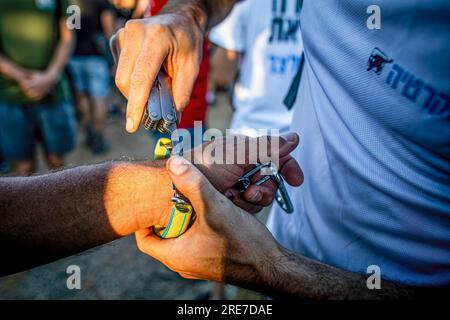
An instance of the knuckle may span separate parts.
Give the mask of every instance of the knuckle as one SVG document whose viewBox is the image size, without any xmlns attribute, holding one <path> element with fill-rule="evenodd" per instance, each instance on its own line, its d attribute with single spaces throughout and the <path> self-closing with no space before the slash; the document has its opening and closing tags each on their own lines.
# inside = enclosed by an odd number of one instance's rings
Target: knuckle
<svg viewBox="0 0 450 320">
<path fill-rule="evenodd" d="M 146 29 L 146 33 L 150 35 L 161 36 L 166 36 L 169 34 L 168 29 L 168 27 L 164 25 L 159 23 L 156 23 L 151 25 Z"/>
<path fill-rule="evenodd" d="M 126 88 L 128 84 L 126 78 L 122 76 L 118 71 L 115 78 L 115 83 L 118 88 L 123 92 Z"/>
<path fill-rule="evenodd" d="M 143 26 L 143 22 L 137 19 L 133 19 L 135 20 L 130 20 L 127 22 L 126 23 L 124 28 L 126 33 L 134 33 L 140 30 Z"/>
<path fill-rule="evenodd" d="M 166 27 L 161 24 L 155 24 L 152 29 L 155 33 L 162 34 L 166 32 L 167 31 L 167 27 Z"/>
</svg>

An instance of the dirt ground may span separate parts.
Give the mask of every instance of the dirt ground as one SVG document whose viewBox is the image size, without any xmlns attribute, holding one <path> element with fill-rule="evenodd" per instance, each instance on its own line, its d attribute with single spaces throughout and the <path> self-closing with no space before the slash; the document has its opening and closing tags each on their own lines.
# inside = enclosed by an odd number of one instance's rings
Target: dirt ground
<svg viewBox="0 0 450 320">
<path fill-rule="evenodd" d="M 166 268 L 162 264 L 138 251 L 133 237 L 128 237 L 92 250 L 88 252 L 62 260 L 25 272 L 0 279 L 0 299 L 156 299 L 194 299 L 211 289 L 212 284 L 207 282 L 186 280 Z M 113 147 L 108 154 L 96 158 L 82 144 L 83 135 L 79 131 L 79 146 L 67 159 L 68 166 L 95 163 L 113 159 L 150 159 L 154 144 L 153 139 L 143 130 L 134 135 L 130 135 L 124 132 L 123 118 L 108 121 L 107 136 Z M 231 108 L 225 95 L 220 95 L 216 105 L 209 110 L 209 127 L 217 128 L 222 130 L 228 127 L 231 116 Z M 66 269 L 72 265 L 78 265 L 81 270 L 81 290 L 68 290 L 66 283 L 68 276 Z M 227 286 L 227 297 L 231 299 L 240 298 L 259 298 L 259 296 L 247 291 Z M 40 172 L 46 172 L 41 160 L 40 161 Z M 262 213 L 263 220 L 268 213 Z"/>
</svg>

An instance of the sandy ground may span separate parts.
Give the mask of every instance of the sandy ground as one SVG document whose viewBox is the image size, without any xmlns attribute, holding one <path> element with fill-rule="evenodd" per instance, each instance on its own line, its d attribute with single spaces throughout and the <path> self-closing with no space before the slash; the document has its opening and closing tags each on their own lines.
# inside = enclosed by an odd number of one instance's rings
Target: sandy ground
<svg viewBox="0 0 450 320">
<path fill-rule="evenodd" d="M 128 237 L 79 255 L 75 256 L 22 273 L 6 277 L 0 279 L 0 299 L 193 299 L 211 289 L 212 284 L 204 281 L 193 281 L 184 279 L 169 270 L 155 260 L 138 251 L 133 237 Z M 145 131 L 141 131 L 134 135 L 129 135 L 124 132 L 122 119 L 116 119 L 109 122 L 107 128 L 107 136 L 113 147 L 108 154 L 95 158 L 82 144 L 82 134 L 79 132 L 79 147 L 67 159 L 68 166 L 100 162 L 112 159 L 149 159 L 153 149 L 154 141 Z M 226 96 L 222 95 L 218 97 L 217 105 L 209 110 L 209 126 L 223 130 L 228 127 L 231 115 L 231 110 Z M 66 272 L 67 266 L 76 265 L 81 268 L 81 290 L 68 290 L 66 283 L 68 276 Z M 253 293 L 227 286 L 227 298 L 259 298 Z M 40 171 L 46 172 L 41 160 Z M 264 220 L 267 212 L 262 214 Z"/>
</svg>

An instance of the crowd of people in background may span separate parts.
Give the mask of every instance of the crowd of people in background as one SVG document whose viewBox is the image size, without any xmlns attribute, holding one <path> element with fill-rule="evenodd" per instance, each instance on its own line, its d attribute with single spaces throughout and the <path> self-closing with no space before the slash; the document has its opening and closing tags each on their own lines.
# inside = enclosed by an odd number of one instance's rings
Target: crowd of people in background
<svg viewBox="0 0 450 320">
<path fill-rule="evenodd" d="M 148 5 L 148 0 L 46 0 L 8 0 L 0 2 L 0 167 L 1 173 L 11 172 L 18 175 L 28 175 L 36 171 L 36 153 L 38 142 L 42 145 L 49 170 L 64 167 L 64 157 L 77 146 L 76 135 L 77 122 L 84 132 L 84 143 L 95 155 L 107 152 L 109 148 L 104 132 L 107 112 L 121 104 L 122 98 L 113 87 L 114 65 L 109 49 L 108 39 L 130 19 L 142 17 Z M 77 5 L 80 9 L 80 28 L 71 31 L 66 22 L 70 12 L 69 5 Z"/>
<path fill-rule="evenodd" d="M 131 19 L 157 15 L 166 6 L 167 0 L 51 0 L 47 1 L 29 0 L 4 0 L 0 5 L 0 172 L 21 175 L 28 175 L 36 171 L 36 147 L 39 142 L 43 146 L 49 170 L 64 167 L 64 157 L 83 143 L 95 156 L 107 153 L 113 146 L 105 134 L 106 117 L 124 117 L 126 102 L 114 85 L 115 64 L 109 49 L 108 39 Z M 250 15 L 246 8 L 250 6 L 249 2 L 237 5 L 228 19 L 213 30 L 204 44 L 202 61 L 198 77 L 188 106 L 182 116 L 178 127 L 193 131 L 195 123 L 201 123 L 203 130 L 207 129 L 207 110 L 209 105 L 215 105 L 215 90 L 224 90 L 229 93 L 234 111 L 231 127 L 239 133 L 255 136 L 259 128 L 278 129 L 283 133 L 287 131 L 291 118 L 291 111 L 283 106 L 283 98 L 301 60 L 298 48 L 302 45 L 298 28 L 292 36 L 299 41 L 281 38 L 273 22 L 274 17 L 281 14 L 299 17 L 293 6 L 291 12 L 279 12 L 266 0 L 267 5 L 260 6 L 262 15 Z M 80 27 L 70 31 L 65 22 L 68 15 L 67 7 L 72 4 L 77 5 L 81 12 Z M 272 33 L 270 41 L 259 41 L 268 33 Z M 80 141 L 76 141 L 77 127 L 82 132 Z M 163 135 L 153 131 L 154 138 L 159 139 Z"/>
<path fill-rule="evenodd" d="M 164 24 L 136 23 L 128 25 L 122 45 L 117 82 L 129 99 L 127 131 L 134 133 L 146 98 L 136 99 L 125 91 L 147 92 L 151 83 L 136 81 L 136 71 L 154 70 L 169 60 L 181 68 L 172 74 L 175 83 L 185 85 L 189 92 L 194 82 L 178 76 L 196 69 L 198 53 L 203 47 L 203 59 L 190 101 L 178 126 L 191 131 L 199 121 L 206 130 L 208 105 L 214 104 L 214 92 L 222 87 L 229 91 L 234 111 L 231 128 L 239 133 L 251 136 L 265 135 L 259 129 L 295 132 L 285 140 L 293 146 L 292 160 L 298 161 L 307 178 L 287 188 L 295 210 L 287 215 L 280 206 L 273 206 L 266 226 L 276 240 L 266 237 L 254 218 L 235 220 L 243 211 L 225 215 L 231 204 L 217 206 L 216 189 L 203 177 L 189 190 L 198 190 L 198 206 L 212 214 L 198 229 L 201 241 L 172 242 L 152 241 L 151 232 L 137 233 L 138 248 L 191 278 L 229 280 L 228 272 L 249 279 L 247 266 L 255 267 L 256 262 L 242 263 L 232 255 L 240 250 L 226 250 L 221 254 L 217 268 L 211 268 L 210 260 L 196 254 L 206 248 L 233 248 L 238 242 L 248 252 L 264 253 L 266 279 L 257 279 L 274 293 L 314 298 L 393 297 L 428 294 L 428 288 L 448 287 L 449 245 L 449 156 L 448 75 L 440 71 L 448 69 L 448 29 L 445 24 L 450 7 L 440 0 L 428 5 L 409 7 L 400 1 L 381 1 L 388 12 L 381 32 L 369 27 L 366 6 L 354 0 L 336 6 L 298 0 L 248 0 L 237 3 L 228 17 L 210 31 L 203 44 L 191 39 L 200 36 L 199 21 L 221 21 L 224 4 L 214 0 L 174 2 L 175 13 L 159 18 Z M 0 170 L 26 176 L 36 171 L 36 144 L 42 144 L 49 169 L 63 168 L 65 156 L 76 147 L 77 126 L 83 132 L 85 145 L 95 154 L 106 153 L 113 145 L 105 134 L 105 122 L 109 112 L 124 118 L 124 99 L 114 87 L 115 66 L 108 48 L 108 38 L 131 19 L 155 15 L 162 11 L 168 0 L 1 0 L 0 5 Z M 185 160 L 173 158 L 167 163 L 175 184 L 201 175 Z M 152 45 L 157 34 L 160 52 L 167 52 L 190 40 L 183 53 L 142 59 L 142 49 Z M 383 271 L 383 291 L 371 290 L 365 277 L 374 266 Z M 74 31 L 67 27 L 68 6 L 73 3 L 81 8 L 81 28 Z M 202 19 L 184 19 L 186 3 Z M 184 253 L 187 248 L 194 249 L 190 259 L 179 259 L 175 250 Z M 217 286 L 209 298 L 223 298 L 223 287 Z M 239 267 L 225 268 L 222 261 L 239 261 Z M 400 15 L 414 22 L 405 26 L 398 25 Z M 433 43 L 419 52 L 414 48 L 432 39 Z M 241 227 L 245 232 L 224 230 L 230 225 Z M 13 192 L 4 202 L 12 202 L 19 192 Z M 303 137 L 301 150 L 296 148 L 300 132 Z M 4 190 L 14 187 L 17 181 L 9 180 Z M 249 287 L 261 286 L 250 276 Z"/>
</svg>

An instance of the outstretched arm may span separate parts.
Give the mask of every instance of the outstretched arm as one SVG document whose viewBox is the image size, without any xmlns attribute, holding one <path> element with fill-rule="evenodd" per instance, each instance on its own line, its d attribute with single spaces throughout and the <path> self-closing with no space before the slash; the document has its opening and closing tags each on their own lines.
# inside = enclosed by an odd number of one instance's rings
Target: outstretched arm
<svg viewBox="0 0 450 320">
<path fill-rule="evenodd" d="M 230 201 L 216 191 L 200 172 L 192 165 L 180 158 L 171 158 L 167 164 L 170 174 L 180 191 L 190 199 L 197 213 L 197 217 L 190 230 L 178 239 L 161 241 L 148 229 L 137 231 L 136 237 L 139 248 L 144 252 L 156 258 L 178 273 L 187 278 L 210 280 L 229 283 L 258 291 L 275 298 L 292 297 L 314 299 L 371 299 L 412 297 L 417 292 L 412 288 L 383 280 L 380 290 L 368 290 L 364 276 L 321 263 L 292 253 L 281 247 L 266 228 L 256 218 L 233 205 Z"/>
<path fill-rule="evenodd" d="M 71 169 L 40 176 L 23 178 L 0 178 L 0 250 L 2 257 L 0 268 L 0 276 L 24 270 L 80 252 L 130 234 L 138 230 L 156 225 L 166 226 L 169 222 L 172 205 L 173 185 L 162 161 L 136 163 L 126 162 L 114 162 Z M 206 164 L 198 165 L 217 190 L 225 194 L 230 193 L 233 186 L 246 170 L 251 169 L 253 165 L 211 164 L 205 157 Z M 294 134 L 280 140 L 279 149 L 281 171 L 287 182 L 298 186 L 303 178 L 297 163 L 289 154 L 298 146 L 298 137 Z M 262 186 L 253 186 L 242 195 L 233 195 L 233 201 L 238 205 L 250 211 L 257 211 L 260 207 L 271 203 L 275 194 L 275 187 L 268 183 Z M 235 150 L 242 150 L 238 142 L 257 145 L 262 138 L 235 139 Z M 207 144 L 212 150 L 223 146 L 221 138 Z M 250 151 L 246 158 L 252 158 Z M 222 213 L 228 213 L 225 208 Z"/>
<path fill-rule="evenodd" d="M 170 212 L 170 199 L 173 194 L 171 182 L 161 162 L 145 163 L 135 163 L 112 162 L 104 164 L 76 168 L 41 176 L 22 178 L 0 178 L 0 246 L 2 254 L 2 262 L 0 266 L 0 275 L 17 272 L 89 249 L 132 233 L 139 228 L 168 223 L 165 219 Z"/>
</svg>

